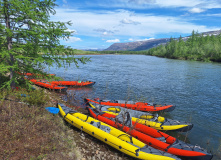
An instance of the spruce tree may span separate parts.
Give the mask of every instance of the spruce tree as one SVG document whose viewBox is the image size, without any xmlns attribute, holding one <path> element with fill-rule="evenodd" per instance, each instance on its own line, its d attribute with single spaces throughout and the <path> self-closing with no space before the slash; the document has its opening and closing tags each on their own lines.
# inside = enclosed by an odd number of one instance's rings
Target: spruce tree
<svg viewBox="0 0 221 160">
<path fill-rule="evenodd" d="M 89 60 L 86 58 L 77 58 L 68 55 L 74 54 L 71 48 L 60 44 L 61 39 L 67 40 L 71 36 L 72 32 L 68 31 L 67 26 L 72 24 L 69 22 L 58 22 L 50 21 L 50 15 L 55 15 L 55 6 L 56 8 L 55 0 L 0 0 L 0 75 L 4 75 L 9 72 L 10 78 L 4 85 L 13 87 L 19 83 L 19 73 L 27 72 L 38 73 L 43 73 L 42 70 L 45 65 L 50 66 L 55 63 L 59 67 L 64 66 L 65 62 L 69 64 L 73 62 L 77 65 L 79 61 L 83 63 Z M 64 54 L 67 56 L 58 56 Z"/>
</svg>

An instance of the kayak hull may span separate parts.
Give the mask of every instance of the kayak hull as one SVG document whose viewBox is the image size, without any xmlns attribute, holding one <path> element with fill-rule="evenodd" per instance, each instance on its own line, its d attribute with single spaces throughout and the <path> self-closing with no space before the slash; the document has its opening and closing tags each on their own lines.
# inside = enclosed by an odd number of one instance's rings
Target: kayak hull
<svg viewBox="0 0 221 160">
<path fill-rule="evenodd" d="M 66 92 L 67 91 L 67 87 L 65 87 L 54 85 L 51 84 L 46 81 L 43 81 L 34 79 L 30 79 L 30 81 L 34 83 L 36 85 L 40 87 L 45 88 L 51 90 L 63 92 Z"/>
<path fill-rule="evenodd" d="M 141 111 L 152 112 L 160 112 L 158 111 L 170 112 L 174 110 L 176 106 L 174 105 L 161 105 L 151 104 L 143 102 L 126 101 L 120 100 L 105 100 L 93 99 L 85 98 L 86 103 L 87 102 L 91 102 L 102 105 L 113 106 L 118 106 L 129 109 Z"/>
<path fill-rule="evenodd" d="M 83 82 L 85 81 L 51 81 L 50 83 L 54 85 L 65 86 L 74 87 L 78 87 L 91 86 L 95 84 L 95 82 L 89 81 Z"/>
</svg>

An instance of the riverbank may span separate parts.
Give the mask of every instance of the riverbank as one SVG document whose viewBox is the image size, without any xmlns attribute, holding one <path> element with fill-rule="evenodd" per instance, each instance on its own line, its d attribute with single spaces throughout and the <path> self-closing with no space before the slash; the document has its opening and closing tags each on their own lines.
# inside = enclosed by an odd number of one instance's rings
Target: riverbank
<svg viewBox="0 0 221 160">
<path fill-rule="evenodd" d="M 55 92 L 51 92 L 47 90 L 43 90 L 46 103 L 39 105 L 28 105 L 24 97 L 18 96 L 18 95 L 27 92 L 20 91 L 16 91 L 6 95 L 1 92 L 1 96 L 0 111 L 0 122 L 1 120 L 0 129 L 0 159 L 7 159 L 11 160 L 24 159 L 64 159 L 71 160 L 102 159 L 112 160 L 114 159 L 129 160 L 130 158 L 87 134 L 67 124 L 59 114 L 53 114 L 44 109 L 47 107 L 56 107 L 57 102 L 67 104 L 62 98 L 63 94 Z M 79 112 L 87 114 L 87 111 L 81 108 L 77 108 Z M 37 89 L 40 93 L 42 89 L 38 88 Z"/>
</svg>

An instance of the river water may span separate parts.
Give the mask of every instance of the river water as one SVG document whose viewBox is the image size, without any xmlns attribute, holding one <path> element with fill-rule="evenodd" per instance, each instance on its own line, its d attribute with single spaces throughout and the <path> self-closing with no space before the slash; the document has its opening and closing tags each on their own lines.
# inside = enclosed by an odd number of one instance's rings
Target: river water
<svg viewBox="0 0 221 160">
<path fill-rule="evenodd" d="M 142 55 L 91 55 L 85 57 L 91 57 L 91 61 L 84 65 L 82 63 L 78 69 L 73 64 L 67 69 L 53 67 L 47 72 L 52 73 L 67 80 L 80 80 L 84 81 L 88 80 L 97 82 L 94 86 L 77 89 L 77 88 L 68 90 L 68 97 L 70 97 L 76 101 L 76 98 L 81 99 L 85 97 L 107 99 L 142 100 L 140 101 L 153 102 L 159 104 L 171 104 L 176 105 L 176 109 L 170 113 L 166 114 L 167 117 L 178 120 L 191 122 L 195 125 L 192 130 L 182 135 L 188 136 L 189 142 L 192 144 L 197 144 L 204 148 L 217 152 L 221 144 L 221 64 L 217 63 L 198 62 L 192 61 L 175 60 Z M 82 105 L 82 102 L 77 105 Z"/>
</svg>

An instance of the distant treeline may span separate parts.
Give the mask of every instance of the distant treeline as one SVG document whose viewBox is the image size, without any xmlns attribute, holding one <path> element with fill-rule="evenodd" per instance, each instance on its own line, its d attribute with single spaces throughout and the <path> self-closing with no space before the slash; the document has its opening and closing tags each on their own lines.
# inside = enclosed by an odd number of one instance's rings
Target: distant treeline
<svg viewBox="0 0 221 160">
<path fill-rule="evenodd" d="M 97 51 L 98 53 L 107 54 L 143 54 L 141 55 L 147 54 L 147 50 L 143 50 L 145 51 Z"/>
<path fill-rule="evenodd" d="M 214 61 L 221 62 L 221 34 L 215 36 L 213 35 L 205 35 L 196 33 L 193 31 L 191 36 L 185 41 L 184 41 L 181 36 L 178 40 L 171 37 L 170 42 L 169 42 L 165 45 L 161 45 L 155 48 L 152 48 L 147 51 L 147 54 L 157 56 L 170 58 L 177 59 L 196 60 L 201 61 Z"/>
<path fill-rule="evenodd" d="M 167 44 L 158 46 L 145 51 L 102 51 L 102 53 L 113 54 L 117 54 L 115 53 L 122 54 L 138 54 L 151 55 L 161 57 L 176 59 L 194 60 L 199 61 L 208 61 L 221 62 L 221 34 L 214 36 L 216 35 L 208 35 L 198 34 L 197 32 L 193 31 L 191 35 L 185 40 L 181 37 L 177 39 L 173 38 L 170 38 L 170 40 Z"/>
</svg>

